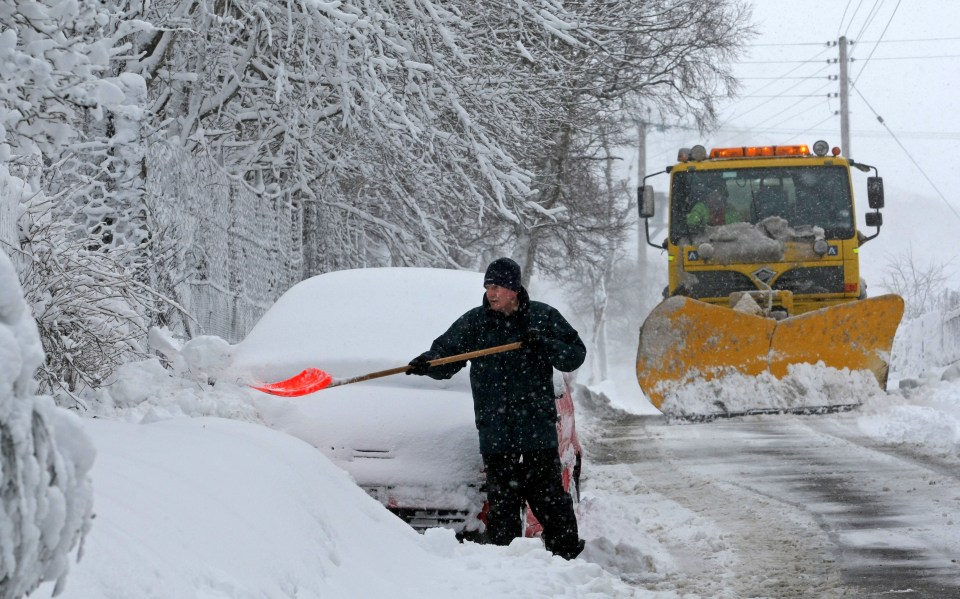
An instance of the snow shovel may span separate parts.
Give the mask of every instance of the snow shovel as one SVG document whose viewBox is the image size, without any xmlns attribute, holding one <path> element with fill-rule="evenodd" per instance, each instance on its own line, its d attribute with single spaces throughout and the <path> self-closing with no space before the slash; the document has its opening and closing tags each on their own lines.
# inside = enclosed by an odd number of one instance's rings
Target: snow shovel
<svg viewBox="0 0 960 599">
<path fill-rule="evenodd" d="M 406 372 L 410 368 L 409 364 L 402 366 L 343 379 L 335 379 L 329 374 L 317 368 L 309 368 L 292 377 L 281 381 L 252 386 L 253 388 L 268 394 L 285 397 L 300 397 L 330 387 L 334 387 L 369 380 Z M 436 359 L 428 361 L 429 367 L 437 366 L 517 349 L 522 347 L 521 341 Z"/>
</svg>

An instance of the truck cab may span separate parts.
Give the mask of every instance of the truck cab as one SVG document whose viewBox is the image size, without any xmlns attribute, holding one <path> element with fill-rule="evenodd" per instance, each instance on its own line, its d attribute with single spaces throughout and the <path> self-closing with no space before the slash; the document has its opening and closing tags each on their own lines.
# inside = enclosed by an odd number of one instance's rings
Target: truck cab
<svg viewBox="0 0 960 599">
<path fill-rule="evenodd" d="M 667 296 L 684 295 L 707 303 L 728 305 L 747 292 L 774 314 L 793 315 L 866 297 L 866 290 L 859 273 L 859 247 L 874 236 L 867 237 L 857 229 L 851 166 L 866 172 L 873 168 L 841 156 L 837 147 L 830 151 L 826 142 L 817 142 L 812 153 L 807 145 L 716 148 L 707 153 L 703 146 L 680 150 L 678 163 L 664 171 L 670 175 L 668 236 L 663 244 L 669 259 Z M 876 176 L 868 178 L 869 206 L 876 211 L 868 214 L 867 226 L 880 227 L 883 202 L 882 180 Z M 642 218 L 653 215 L 652 187 L 644 186 L 640 204 Z"/>
</svg>

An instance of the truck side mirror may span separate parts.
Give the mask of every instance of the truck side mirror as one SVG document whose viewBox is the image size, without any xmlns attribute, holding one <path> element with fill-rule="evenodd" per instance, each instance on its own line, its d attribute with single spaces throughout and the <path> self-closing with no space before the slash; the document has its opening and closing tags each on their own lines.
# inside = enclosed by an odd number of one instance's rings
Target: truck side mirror
<svg viewBox="0 0 960 599">
<path fill-rule="evenodd" d="M 865 215 L 866 221 L 866 225 L 869 227 L 880 227 L 882 224 L 882 214 L 878 212 L 870 212 Z M 882 202 L 882 196 L 881 198 L 881 204 Z"/>
<path fill-rule="evenodd" d="M 881 177 L 867 177 L 867 183 L 868 201 L 870 209 L 880 209 L 884 207 L 884 198 L 883 181 Z"/>
<path fill-rule="evenodd" d="M 645 219 L 653 217 L 655 214 L 654 192 L 652 186 L 646 185 L 641 188 L 638 188 L 638 205 L 640 217 Z"/>
</svg>

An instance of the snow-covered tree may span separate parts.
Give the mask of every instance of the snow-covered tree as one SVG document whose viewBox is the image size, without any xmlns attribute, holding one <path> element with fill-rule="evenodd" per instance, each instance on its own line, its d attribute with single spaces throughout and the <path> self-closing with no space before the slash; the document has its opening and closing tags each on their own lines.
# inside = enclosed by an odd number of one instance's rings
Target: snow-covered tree
<svg viewBox="0 0 960 599">
<path fill-rule="evenodd" d="M 749 36 L 749 11 L 741 1 L 677 0 L 620 1 L 602 1 L 517 3 L 535 16 L 519 41 L 514 16 L 519 11 L 503 10 L 501 26 L 489 29 L 508 34 L 494 38 L 506 54 L 510 43 L 521 49 L 519 60 L 512 71 L 510 88 L 528 91 L 541 104 L 541 116 L 532 126 L 534 130 L 522 154 L 524 166 L 535 175 L 532 198 L 538 209 L 516 224 L 510 237 L 526 273 L 532 274 L 535 266 L 551 270 L 569 256 L 557 254 L 553 248 L 576 230 L 572 203 L 592 200 L 573 196 L 571 181 L 600 174 L 595 156 L 603 138 L 613 143 L 609 124 L 649 108 L 663 117 L 691 118 L 704 128 L 715 121 L 717 101 L 736 91 L 730 63 Z"/>
<path fill-rule="evenodd" d="M 20 223 L 30 223 L 21 233 L 23 265 L 20 269 L 24 290 L 33 310 L 47 357 L 38 375 L 42 393 L 55 393 L 66 403 L 69 396 L 73 405 L 84 407 L 80 392 L 95 389 L 117 368 L 128 361 L 149 358 L 145 339 L 156 312 L 165 302 L 140 281 L 128 264 L 144 262 L 142 256 L 125 259 L 134 250 L 130 248 L 102 248 L 100 236 L 79 237 L 69 234 L 69 223 L 54 220 L 42 212 L 43 206 L 30 205 L 30 210 Z"/>
<path fill-rule="evenodd" d="M 147 79 L 151 111 L 187 146 L 217 159 L 229 174 L 265 197 L 304 204 L 321 258 L 315 260 L 314 269 L 363 265 L 375 255 L 388 254 L 392 263 L 432 262 L 455 265 L 459 225 L 468 217 L 475 220 L 487 210 L 515 219 L 512 203 L 528 195 L 526 175 L 489 127 L 497 118 L 489 89 L 482 89 L 471 75 L 473 50 L 464 29 L 470 25 L 448 6 L 430 2 L 371 1 L 330 4 L 241 0 L 223 3 L 187 0 L 155 2 L 127 15 L 151 21 L 156 30 L 136 35 L 127 69 Z"/>
<path fill-rule="evenodd" d="M 948 263 L 931 260 L 924 261 L 914 254 L 912 246 L 908 246 L 905 251 L 888 257 L 881 285 L 890 291 L 905 298 L 905 318 L 916 318 L 931 312 L 955 308 L 957 304 L 957 291 L 949 288 L 948 284 L 951 278 Z"/>
<path fill-rule="evenodd" d="M 73 2 L 2 0 L 0 6 L 0 140 L 3 145 L 0 161 L 13 164 L 36 192 L 41 189 L 58 200 L 64 215 L 81 220 L 87 231 L 93 231 L 108 218 L 119 220 L 117 215 L 108 215 L 105 196 L 129 186 L 130 174 L 120 175 L 107 156 L 121 154 L 140 142 L 125 131 L 117 137 L 124 121 L 139 118 L 137 103 L 143 83 L 135 76 L 111 77 L 110 67 L 115 48 L 106 28 L 112 17 L 103 3 L 91 0 Z"/>
<path fill-rule="evenodd" d="M 49 396 L 37 396 L 33 374 L 43 361 L 43 353 L 36 325 L 24 300 L 13 265 L 4 251 L 0 251 L 0 489 L 0 599 L 22 598 L 44 581 L 56 581 L 55 594 L 62 590 L 69 568 L 69 556 L 81 542 L 91 523 L 93 493 L 89 474 L 95 452 L 76 415 L 56 406 Z M 0 178 L 8 177 L 5 167 L 0 166 Z"/>
<path fill-rule="evenodd" d="M 37 309 L 48 360 L 43 370 L 44 391 L 60 386 L 70 391 L 101 380 L 122 357 L 128 359 L 142 354 L 137 338 L 123 327 L 105 325 L 148 320 L 156 294 L 144 287 L 153 241 L 143 196 L 141 123 L 145 86 L 141 76 L 112 71 L 119 38 L 145 25 L 118 23 L 107 5 L 95 0 L 62 1 L 0 1 L 0 144 L 0 161 L 13 170 L 24 185 L 17 195 L 17 205 L 5 207 L 8 220 L 15 221 L 15 230 L 6 232 L 2 240 L 15 254 L 30 304 Z M 111 284 L 105 284 L 102 273 L 108 271 Z"/>
</svg>

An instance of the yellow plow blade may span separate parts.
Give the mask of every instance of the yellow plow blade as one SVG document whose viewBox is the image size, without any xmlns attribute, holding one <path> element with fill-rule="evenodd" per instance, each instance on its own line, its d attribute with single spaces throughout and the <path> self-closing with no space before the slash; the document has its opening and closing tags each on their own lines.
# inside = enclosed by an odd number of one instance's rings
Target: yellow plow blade
<svg viewBox="0 0 960 599">
<path fill-rule="evenodd" d="M 670 297 L 653 309 L 641 328 L 637 361 L 637 381 L 655 407 L 660 408 L 666 395 L 690 382 L 717 378 L 729 374 L 754 376 L 767 372 L 779 379 L 786 376 L 790 365 L 804 363 L 815 364 L 819 362 L 839 370 L 868 370 L 873 373 L 881 387 L 885 388 L 893 339 L 903 313 L 903 299 L 894 295 L 885 295 L 821 309 L 779 321 L 749 314 L 683 297 Z"/>
</svg>

